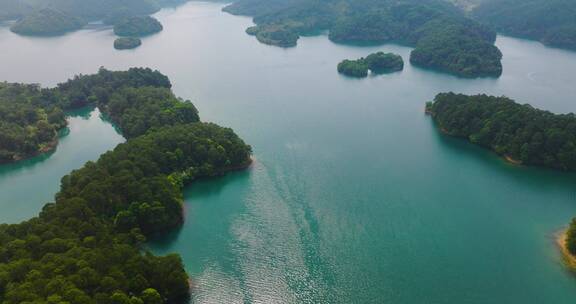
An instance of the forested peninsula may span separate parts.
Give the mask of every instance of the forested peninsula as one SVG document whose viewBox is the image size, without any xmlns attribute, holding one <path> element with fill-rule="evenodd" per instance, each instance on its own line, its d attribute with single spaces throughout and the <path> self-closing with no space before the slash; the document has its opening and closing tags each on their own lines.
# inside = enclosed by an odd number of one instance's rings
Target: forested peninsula
<svg viewBox="0 0 576 304">
<path fill-rule="evenodd" d="M 95 162 L 89 162 L 83 167 L 62 178 L 60 192 L 56 194 L 54 202 L 46 204 L 39 216 L 18 224 L 0 224 L 0 303 L 73 303 L 77 304 L 124 303 L 137 304 L 184 303 L 189 295 L 189 283 L 179 255 L 155 257 L 142 247 L 147 237 L 163 234 L 179 227 L 183 223 L 182 204 L 182 187 L 200 177 L 217 175 L 250 165 L 251 149 L 230 129 L 200 122 L 194 106 L 173 96 L 168 78 L 158 72 L 147 69 L 133 69 L 123 72 L 113 72 L 102 69 L 95 75 L 79 76 L 48 91 L 23 85 L 15 91 L 49 92 L 56 96 L 50 102 L 52 106 L 66 108 L 86 105 L 97 106 L 112 119 L 129 140 L 103 155 Z M 28 109 L 36 103 L 23 102 Z"/>
<path fill-rule="evenodd" d="M 257 37 L 260 42 L 284 47 L 296 45 L 298 38 L 302 35 L 312 34 L 327 30 L 332 41 L 342 43 L 387 43 L 392 42 L 415 46 L 410 58 L 412 64 L 445 72 L 464 77 L 499 77 L 502 72 L 501 58 L 502 54 L 494 44 L 496 32 L 466 17 L 462 11 L 449 2 L 441 0 L 338 0 L 329 2 L 321 0 L 239 0 L 224 8 L 224 11 L 238 15 L 253 16 L 256 26 L 249 28 L 247 32 Z"/>
<path fill-rule="evenodd" d="M 476 8 L 472 11 L 472 15 L 481 22 L 491 25 L 498 31 L 508 35 L 537 40 L 547 45 L 567 49 L 576 50 L 576 2 L 572 0 L 485 0 Z"/>
<path fill-rule="evenodd" d="M 512 162 L 527 165 L 540 166 L 567 171 L 576 171 L 576 116 L 572 114 L 556 114 L 546 111 L 536 109 L 529 105 L 521 105 L 508 98 L 483 95 L 470 96 L 452 93 L 443 93 L 436 96 L 435 100 L 427 104 L 426 109 L 441 130 L 448 135 L 465 138 L 473 143 L 492 150 Z"/>
</svg>

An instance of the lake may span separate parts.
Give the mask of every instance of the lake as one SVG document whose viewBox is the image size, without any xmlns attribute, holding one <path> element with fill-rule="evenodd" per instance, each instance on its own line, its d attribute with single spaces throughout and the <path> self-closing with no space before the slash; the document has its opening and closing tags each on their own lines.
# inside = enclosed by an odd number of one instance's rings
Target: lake
<svg viewBox="0 0 576 304">
<path fill-rule="evenodd" d="M 394 45 L 364 47 L 332 44 L 325 36 L 303 37 L 296 48 L 284 49 L 263 45 L 243 32 L 252 20 L 221 13 L 222 4 L 191 2 L 180 7 L 162 10 L 156 16 L 164 24 L 164 32 L 144 38 L 142 48 L 120 52 L 112 48 L 114 37 L 110 28 L 97 26 L 60 37 L 44 38 L 20 37 L 0 28 L 0 79 L 13 82 L 36 82 L 50 87 L 79 73 L 95 73 L 101 65 L 112 70 L 144 65 L 161 71 L 171 78 L 176 94 L 194 102 L 203 120 L 231 127 L 254 148 L 255 163 L 250 170 L 196 183 L 185 190 L 186 222 L 182 230 L 149 246 L 156 254 L 180 253 L 194 282 L 193 303 L 574 303 L 576 299 L 576 278 L 564 268 L 554 237 L 576 214 L 576 175 L 542 169 L 512 166 L 488 151 L 439 133 L 422 109 L 437 93 L 448 91 L 502 95 L 557 113 L 576 112 L 574 77 L 576 53 L 545 47 L 535 42 L 499 36 L 496 43 L 503 53 L 504 74 L 498 79 L 462 79 L 406 65 L 404 71 L 360 80 L 343 77 L 336 72 L 336 64 L 343 59 L 354 59 L 379 51 L 399 53 L 407 63 L 411 48 Z M 58 182 L 62 176 L 123 140 L 97 112 L 78 114 L 71 113 L 69 134 L 62 137 L 56 153 L 14 165 L 0 167 L 0 220 L 14 223 L 35 215 L 58 189 Z"/>
</svg>

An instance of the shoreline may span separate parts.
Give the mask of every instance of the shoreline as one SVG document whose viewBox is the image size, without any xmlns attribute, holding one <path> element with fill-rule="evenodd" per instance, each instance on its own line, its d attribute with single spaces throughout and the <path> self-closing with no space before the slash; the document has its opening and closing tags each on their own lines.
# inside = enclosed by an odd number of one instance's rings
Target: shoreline
<svg viewBox="0 0 576 304">
<path fill-rule="evenodd" d="M 513 158 L 508 155 L 503 155 L 504 159 L 508 162 L 515 165 L 522 165 L 522 161 L 518 160 L 517 160 Z"/>
<path fill-rule="evenodd" d="M 562 231 L 556 233 L 555 236 L 555 241 L 562 255 L 562 259 L 565 266 L 569 268 L 569 270 L 576 270 L 576 256 L 570 253 L 567 247 L 566 246 L 566 234 L 567 230 L 560 230 Z"/>
<path fill-rule="evenodd" d="M 11 161 L 8 161 L 0 162 L 0 165 L 6 165 L 13 164 L 26 160 L 31 159 L 35 157 L 42 156 L 55 151 L 59 143 L 59 135 L 57 134 L 54 139 L 49 142 L 46 143 L 44 147 L 32 153 L 24 155 L 15 155 Z"/>
<path fill-rule="evenodd" d="M 494 149 L 490 148 L 488 150 L 494 153 L 502 158 L 507 162 L 513 165 L 519 166 L 523 166 L 523 162 L 519 160 L 515 159 L 508 155 L 504 154 L 498 154 Z M 443 134 L 451 137 L 462 138 L 466 140 L 469 143 L 473 144 L 468 138 L 459 136 L 453 135 L 446 129 L 445 128 L 440 126 L 436 123 L 436 128 Z M 434 111 L 433 113 L 427 106 L 425 109 L 425 115 L 430 115 L 433 119 L 434 115 Z"/>
</svg>

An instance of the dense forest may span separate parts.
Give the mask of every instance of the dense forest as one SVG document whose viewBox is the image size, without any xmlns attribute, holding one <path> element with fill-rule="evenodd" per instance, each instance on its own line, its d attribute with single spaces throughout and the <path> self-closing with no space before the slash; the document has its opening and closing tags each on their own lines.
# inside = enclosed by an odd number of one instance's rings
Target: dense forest
<svg viewBox="0 0 576 304">
<path fill-rule="evenodd" d="M 466 138 L 471 142 L 490 149 L 512 161 L 528 165 L 543 166 L 556 169 L 570 171 L 576 170 L 576 116 L 572 114 L 557 114 L 533 108 L 529 105 L 521 105 L 508 98 L 483 95 L 470 96 L 451 93 L 443 93 L 436 96 L 434 102 L 427 103 L 427 112 L 431 114 L 440 129 L 449 135 Z"/>
<path fill-rule="evenodd" d="M 66 126 L 64 111 L 85 106 L 97 106 L 115 122 L 123 132 L 124 136 L 129 138 L 143 134 L 145 130 L 175 122 L 198 121 L 197 111 L 190 102 L 178 99 L 171 94 L 169 80 L 163 75 L 148 69 L 133 69 L 123 72 L 113 72 L 101 69 L 98 74 L 77 77 L 54 88 L 43 89 L 36 85 L 0 83 L 0 163 L 16 161 L 54 149 L 58 141 L 58 131 Z"/>
<path fill-rule="evenodd" d="M 233 14 L 253 16 L 256 26 L 246 30 L 250 34 L 255 35 L 261 42 L 285 47 L 296 45 L 299 36 L 328 30 L 331 41 L 343 43 L 383 43 L 394 42 L 416 47 L 411 56 L 411 62 L 416 65 L 446 72 L 465 77 L 498 76 L 502 73 L 501 59 L 502 55 L 494 43 L 496 35 L 494 31 L 466 17 L 462 11 L 449 2 L 440 0 L 259 0 L 240 0 L 224 8 L 225 11 Z"/>
<path fill-rule="evenodd" d="M 36 85 L 0 83 L 0 163 L 17 161 L 42 152 L 47 152 L 56 146 L 58 138 L 58 131 L 66 126 L 65 116 L 61 108 L 54 104 L 55 96 L 52 92 L 42 89 Z"/>
<path fill-rule="evenodd" d="M 352 77 L 362 78 L 368 76 L 368 70 L 375 74 L 389 73 L 403 70 L 404 64 L 402 57 L 396 54 L 390 53 L 377 52 L 369 55 L 365 58 L 361 58 L 356 60 L 344 60 L 338 64 L 337 69 L 339 73 Z"/>
<path fill-rule="evenodd" d="M 495 27 L 495 29 L 503 33 L 520 37 L 538 40 L 546 44 L 551 46 L 576 50 L 576 1 L 572 0 L 484 0 L 477 8 L 473 10 L 472 14 L 480 21 Z"/>
<path fill-rule="evenodd" d="M 0 225 L 0 303 L 151 304 L 184 302 L 189 294 L 189 283 L 179 255 L 156 257 L 145 251 L 143 244 L 147 237 L 167 232 L 180 226 L 183 220 L 182 209 L 182 187 L 197 178 L 222 174 L 229 170 L 245 167 L 249 164 L 251 149 L 232 130 L 212 124 L 199 122 L 195 108 L 190 104 L 179 107 L 169 89 L 171 84 L 165 76 L 147 69 L 132 69 L 126 72 L 113 72 L 102 70 L 97 75 L 79 76 L 51 90 L 42 90 L 58 96 L 53 102 L 67 107 L 85 104 L 97 104 L 122 125 L 133 120 L 136 116 L 148 122 L 148 130 L 127 128 L 127 132 L 134 132 L 127 142 L 104 154 L 95 162 L 89 162 L 83 167 L 62 178 L 60 192 L 55 195 L 55 202 L 46 204 L 39 216 L 20 224 Z M 174 112 L 178 118 L 162 122 L 162 126 L 155 125 L 156 119 L 165 118 L 164 112 Z"/>
</svg>

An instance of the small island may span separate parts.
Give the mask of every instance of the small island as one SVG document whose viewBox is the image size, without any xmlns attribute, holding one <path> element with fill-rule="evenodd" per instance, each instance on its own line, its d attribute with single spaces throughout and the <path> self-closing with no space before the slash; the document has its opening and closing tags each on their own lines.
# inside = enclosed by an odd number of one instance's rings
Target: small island
<svg viewBox="0 0 576 304">
<path fill-rule="evenodd" d="M 475 144 L 489 149 L 502 156 L 509 162 L 516 164 L 539 166 L 566 171 L 576 171 L 576 116 L 572 114 L 556 114 L 534 108 L 526 104 L 519 104 L 508 98 L 483 95 L 470 96 L 461 94 L 449 93 L 442 93 L 437 95 L 434 101 L 426 104 L 426 113 L 430 114 L 439 128 L 444 133 L 452 136 L 464 138 Z"/>
<path fill-rule="evenodd" d="M 163 27 L 159 21 L 152 17 L 148 16 L 137 16 L 128 18 L 114 26 L 114 33 L 119 36 L 128 37 L 139 37 L 148 35 L 156 33 L 162 31 Z"/>
<path fill-rule="evenodd" d="M 344 60 L 338 64 L 337 68 L 338 72 L 342 74 L 350 77 L 361 78 L 367 77 L 369 69 L 364 59 L 363 58 L 356 60 Z"/>
<path fill-rule="evenodd" d="M 369 55 L 365 58 L 361 58 L 356 60 L 344 60 L 338 64 L 337 68 L 338 72 L 347 76 L 359 78 L 363 78 L 368 76 L 369 71 L 375 74 L 379 74 L 390 73 L 403 70 L 404 64 L 402 57 L 396 54 L 390 53 L 378 52 Z"/>
<path fill-rule="evenodd" d="M 86 24 L 83 20 L 77 17 L 71 16 L 57 10 L 47 8 L 28 15 L 22 18 L 12 25 L 10 29 L 13 32 L 21 35 L 40 36 L 44 36 L 57 35 L 76 30 L 81 28 Z"/>
<path fill-rule="evenodd" d="M 376 74 L 390 73 L 398 71 L 402 71 L 404 67 L 404 62 L 401 56 L 396 54 L 391 53 L 377 52 L 378 53 L 371 54 L 364 59 L 370 71 Z"/>
<path fill-rule="evenodd" d="M 131 37 L 120 37 L 122 38 L 117 38 L 114 42 L 114 48 L 118 50 L 134 49 L 142 44 L 141 40 L 139 38 Z"/>
</svg>

